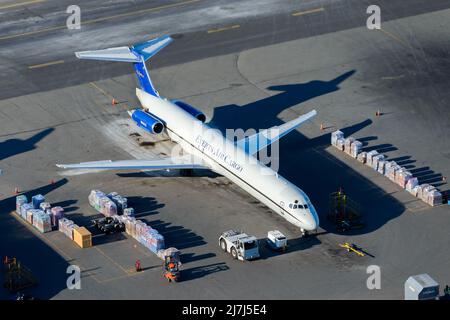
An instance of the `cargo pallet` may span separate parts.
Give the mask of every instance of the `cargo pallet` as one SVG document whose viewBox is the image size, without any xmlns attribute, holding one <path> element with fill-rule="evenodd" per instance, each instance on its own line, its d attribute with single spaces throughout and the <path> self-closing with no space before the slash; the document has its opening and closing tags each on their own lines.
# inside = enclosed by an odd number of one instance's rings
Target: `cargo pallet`
<svg viewBox="0 0 450 320">
<path fill-rule="evenodd" d="M 32 274 L 30 270 L 19 262 L 18 262 L 16 258 L 11 258 L 5 257 L 4 263 L 5 267 L 5 278 L 4 287 L 12 293 L 15 293 L 22 290 L 26 288 L 32 287 L 38 284 L 37 280 Z"/>
<path fill-rule="evenodd" d="M 344 224 L 348 225 L 346 229 L 352 229 L 365 227 L 362 221 L 361 209 L 360 205 L 351 199 L 341 190 L 336 192 L 331 193 L 329 199 L 329 206 L 330 210 L 327 218 L 334 223 L 340 228 L 344 229 Z"/>
</svg>

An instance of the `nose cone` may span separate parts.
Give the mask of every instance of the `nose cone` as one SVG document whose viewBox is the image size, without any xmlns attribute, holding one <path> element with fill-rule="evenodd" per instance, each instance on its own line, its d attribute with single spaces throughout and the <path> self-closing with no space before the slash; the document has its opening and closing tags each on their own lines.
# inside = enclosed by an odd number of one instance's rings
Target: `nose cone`
<svg viewBox="0 0 450 320">
<path fill-rule="evenodd" d="M 316 230 L 319 226 L 319 219 L 316 211 L 313 205 L 311 204 L 307 207 L 309 207 L 309 214 L 308 218 L 305 222 L 306 224 L 305 228 L 307 231 L 311 231 Z"/>
</svg>

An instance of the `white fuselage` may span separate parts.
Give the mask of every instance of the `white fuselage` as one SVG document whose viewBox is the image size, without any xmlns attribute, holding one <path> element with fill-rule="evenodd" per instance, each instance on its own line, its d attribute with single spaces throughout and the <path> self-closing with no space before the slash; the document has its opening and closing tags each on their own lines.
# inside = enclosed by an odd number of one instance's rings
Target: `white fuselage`
<svg viewBox="0 0 450 320">
<path fill-rule="evenodd" d="M 307 196 L 302 190 L 279 175 L 273 170 L 259 162 L 254 156 L 250 155 L 230 140 L 226 138 L 218 131 L 212 129 L 170 101 L 152 96 L 137 88 L 136 93 L 143 107 L 164 122 L 168 133 L 171 139 L 176 142 L 188 153 L 201 160 L 214 171 L 226 177 L 291 223 L 306 231 L 316 230 L 319 224 L 319 220 L 314 207 Z"/>
</svg>

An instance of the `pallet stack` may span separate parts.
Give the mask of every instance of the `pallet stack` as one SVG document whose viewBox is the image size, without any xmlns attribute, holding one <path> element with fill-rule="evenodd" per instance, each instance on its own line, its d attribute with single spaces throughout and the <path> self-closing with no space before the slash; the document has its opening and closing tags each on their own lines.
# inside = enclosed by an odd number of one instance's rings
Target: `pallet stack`
<svg viewBox="0 0 450 320">
<path fill-rule="evenodd" d="M 416 197 L 430 205 L 435 206 L 442 203 L 442 194 L 433 186 L 426 184 L 418 185 L 418 179 L 411 174 L 408 170 L 400 166 L 394 161 L 387 161 L 384 155 L 380 154 L 375 150 L 367 152 L 362 151 L 362 143 L 354 138 L 352 137 L 345 138 L 342 131 L 337 130 L 331 134 L 331 144 L 338 149 L 370 167 L 374 170 L 383 175 Z"/>
</svg>

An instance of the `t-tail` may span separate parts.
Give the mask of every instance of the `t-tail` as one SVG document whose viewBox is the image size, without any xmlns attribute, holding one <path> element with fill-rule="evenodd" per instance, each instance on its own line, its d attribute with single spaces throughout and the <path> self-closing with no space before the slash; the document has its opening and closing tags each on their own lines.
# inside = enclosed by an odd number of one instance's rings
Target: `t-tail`
<svg viewBox="0 0 450 320">
<path fill-rule="evenodd" d="M 99 50 L 75 52 L 76 57 L 80 59 L 102 60 L 107 61 L 130 62 L 133 64 L 137 78 L 140 84 L 141 89 L 154 96 L 159 97 L 159 93 L 154 86 L 149 75 L 145 62 L 146 61 L 157 53 L 171 42 L 172 38 L 169 35 L 157 38 L 129 47 L 117 47 Z"/>
</svg>

